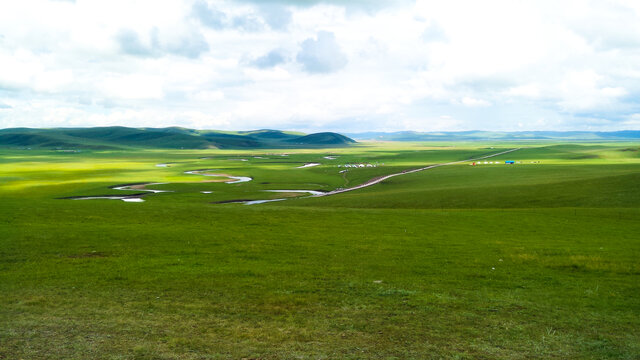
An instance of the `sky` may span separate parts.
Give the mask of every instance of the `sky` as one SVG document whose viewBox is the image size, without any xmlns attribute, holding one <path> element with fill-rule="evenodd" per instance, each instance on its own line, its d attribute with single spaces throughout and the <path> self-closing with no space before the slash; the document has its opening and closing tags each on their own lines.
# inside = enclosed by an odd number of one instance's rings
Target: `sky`
<svg viewBox="0 0 640 360">
<path fill-rule="evenodd" d="M 266 128 L 309 132 L 322 131 L 354 132 L 375 131 L 452 131 L 475 130 L 508 131 L 541 130 L 555 131 L 578 130 L 608 131 L 640 128 L 640 0 L 485 0 L 481 1 L 389 0 L 243 0 L 229 1 L 207 0 L 22 0 L 0 2 L 0 128 L 23 127 L 74 127 L 107 126 L 155 127 L 178 126 L 201 129 L 246 130 Z"/>
</svg>

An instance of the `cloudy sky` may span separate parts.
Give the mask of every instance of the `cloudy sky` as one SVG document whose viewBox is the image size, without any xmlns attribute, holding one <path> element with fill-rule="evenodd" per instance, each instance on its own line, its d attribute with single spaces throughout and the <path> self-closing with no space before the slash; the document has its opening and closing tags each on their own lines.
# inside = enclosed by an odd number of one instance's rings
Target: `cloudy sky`
<svg viewBox="0 0 640 360">
<path fill-rule="evenodd" d="M 532 0 L 477 1 L 289 0 L 162 0 L 24 0 L 0 2 L 0 127 L 65 127 L 118 125 L 148 127 L 181 126 L 194 128 L 243 130 L 265 128 L 311 131 L 331 130 L 344 132 L 414 130 L 418 131 L 463 130 L 605 130 L 640 129 L 640 1 Z"/>
</svg>

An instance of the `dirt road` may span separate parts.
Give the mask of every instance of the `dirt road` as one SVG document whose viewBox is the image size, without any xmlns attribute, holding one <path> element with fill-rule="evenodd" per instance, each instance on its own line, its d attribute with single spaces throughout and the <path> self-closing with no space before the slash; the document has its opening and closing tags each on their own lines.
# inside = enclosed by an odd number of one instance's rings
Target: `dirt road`
<svg viewBox="0 0 640 360">
<path fill-rule="evenodd" d="M 417 172 L 426 170 L 442 166 L 450 165 L 464 162 L 480 160 L 497 156 L 512 152 L 520 149 L 521 148 L 516 148 L 505 151 L 480 157 L 457 161 L 439 164 L 430 165 L 425 167 L 420 168 L 411 170 L 405 170 L 401 172 L 383 176 L 374 178 L 360 185 L 349 188 L 342 189 L 338 189 L 328 192 L 322 194 L 312 195 L 315 197 L 326 196 L 338 194 L 363 188 L 376 184 L 393 177 Z"/>
</svg>

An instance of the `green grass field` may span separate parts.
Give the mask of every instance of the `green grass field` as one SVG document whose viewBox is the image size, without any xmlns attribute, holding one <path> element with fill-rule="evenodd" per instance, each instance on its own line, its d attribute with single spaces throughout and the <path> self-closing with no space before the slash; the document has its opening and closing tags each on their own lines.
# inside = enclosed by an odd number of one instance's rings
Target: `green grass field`
<svg viewBox="0 0 640 360">
<path fill-rule="evenodd" d="M 497 143 L 454 142 L 450 143 L 365 143 L 347 148 L 301 150 L 124 150 L 68 152 L 45 150 L 0 150 L 0 359 L 612 359 L 639 359 L 640 351 L 640 143 L 573 143 L 545 142 Z M 521 164 L 451 165 L 392 178 L 371 187 L 332 196 L 310 198 L 300 194 L 278 194 L 261 190 L 331 190 L 358 185 L 372 178 L 409 169 L 499 152 L 516 146 L 523 149 L 487 161 L 517 160 Z M 136 193 L 109 188 L 115 185 L 145 182 L 165 183 L 148 187 L 172 192 L 145 195 L 141 204 L 116 200 L 68 200 L 63 197 Z M 197 169 L 254 179 L 245 183 L 202 182 L 213 178 L 183 172 Z M 293 199 L 256 205 L 215 204 L 222 201 L 275 199 L 285 196 Z M 343 170 L 337 164 L 369 163 L 381 166 Z M 312 161 L 323 165 L 300 169 L 296 167 Z"/>
</svg>

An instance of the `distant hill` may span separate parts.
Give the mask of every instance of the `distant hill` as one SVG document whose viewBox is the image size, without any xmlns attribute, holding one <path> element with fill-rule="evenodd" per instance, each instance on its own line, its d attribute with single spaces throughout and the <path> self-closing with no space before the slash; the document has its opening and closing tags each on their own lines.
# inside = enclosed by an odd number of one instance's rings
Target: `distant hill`
<svg viewBox="0 0 640 360">
<path fill-rule="evenodd" d="M 355 143 L 355 140 L 340 134 L 329 132 L 324 132 L 320 133 L 317 133 L 295 138 L 285 140 L 290 143 L 309 145 L 346 145 L 350 144 Z"/>
<path fill-rule="evenodd" d="M 281 140 L 294 139 L 307 134 L 299 133 L 287 132 L 275 130 L 263 129 L 264 130 L 246 131 L 241 131 L 237 133 L 244 135 L 250 136 L 254 138 L 267 139 L 276 139 Z"/>
<path fill-rule="evenodd" d="M 229 132 L 210 130 L 199 130 L 176 127 L 162 128 L 134 128 L 114 126 L 115 127 L 69 128 L 35 129 L 29 128 L 13 128 L 0 130 L 0 147 L 26 148 L 83 149 L 147 148 L 188 149 L 198 149 L 215 148 L 228 149 L 251 148 L 289 148 L 312 147 L 345 146 L 356 142 L 352 139 L 336 133 L 330 133 L 306 134 L 267 129 L 252 131 Z"/>
<path fill-rule="evenodd" d="M 357 140 L 403 141 L 462 141 L 467 140 L 471 141 L 488 140 L 595 140 L 636 140 L 640 139 L 640 131 L 634 130 L 624 130 L 626 131 L 604 132 L 572 131 L 561 132 L 549 131 L 496 132 L 482 131 L 442 132 L 415 132 L 411 131 L 393 132 L 375 132 L 351 133 L 346 135 Z"/>
</svg>

